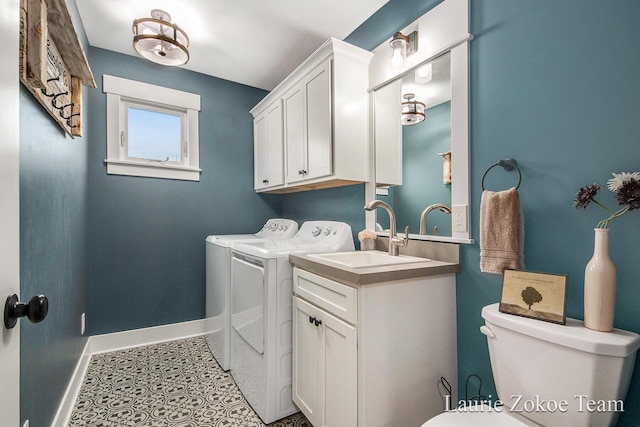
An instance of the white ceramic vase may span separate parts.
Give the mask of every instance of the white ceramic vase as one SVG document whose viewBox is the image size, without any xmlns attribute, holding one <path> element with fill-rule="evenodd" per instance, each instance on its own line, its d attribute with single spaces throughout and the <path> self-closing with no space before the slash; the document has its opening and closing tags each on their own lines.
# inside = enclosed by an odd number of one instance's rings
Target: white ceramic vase
<svg viewBox="0 0 640 427">
<path fill-rule="evenodd" d="M 595 228 L 594 252 L 592 257 L 586 266 L 585 270 L 584 285 L 584 323 L 587 328 L 599 331 L 608 332 L 613 330 L 614 311 L 615 307 L 616 275 L 616 269 L 609 255 L 608 245 L 609 237 L 609 230 Z"/>
</svg>

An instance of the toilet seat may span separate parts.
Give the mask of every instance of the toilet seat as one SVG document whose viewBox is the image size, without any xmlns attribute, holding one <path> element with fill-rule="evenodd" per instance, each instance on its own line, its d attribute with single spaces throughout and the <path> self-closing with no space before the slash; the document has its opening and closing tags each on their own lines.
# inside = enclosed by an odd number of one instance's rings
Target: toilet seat
<svg viewBox="0 0 640 427">
<path fill-rule="evenodd" d="M 528 425 L 505 412 L 461 412 L 453 411 L 443 413 L 427 421 L 421 427 L 527 427 Z"/>
</svg>

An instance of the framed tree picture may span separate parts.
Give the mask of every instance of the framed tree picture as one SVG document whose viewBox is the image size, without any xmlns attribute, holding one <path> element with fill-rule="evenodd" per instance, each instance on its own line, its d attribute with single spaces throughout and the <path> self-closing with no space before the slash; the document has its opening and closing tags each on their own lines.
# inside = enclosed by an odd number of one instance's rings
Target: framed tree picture
<svg viewBox="0 0 640 427">
<path fill-rule="evenodd" d="M 504 271 L 501 298 L 499 306 L 499 311 L 506 313 L 562 324 L 566 324 L 566 295 L 567 289 L 566 284 L 567 276 L 565 275 L 508 269 Z"/>
</svg>

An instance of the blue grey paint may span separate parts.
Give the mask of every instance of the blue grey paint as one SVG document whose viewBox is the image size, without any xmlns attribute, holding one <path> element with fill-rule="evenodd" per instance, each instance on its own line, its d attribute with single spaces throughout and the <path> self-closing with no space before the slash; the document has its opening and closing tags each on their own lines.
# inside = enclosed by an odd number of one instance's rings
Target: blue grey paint
<svg viewBox="0 0 640 427">
<path fill-rule="evenodd" d="M 593 251 L 593 226 L 606 215 L 596 205 L 580 212 L 571 206 L 577 188 L 594 182 L 605 183 L 611 172 L 631 172 L 640 170 L 640 122 L 637 117 L 640 106 L 640 88 L 637 77 L 640 59 L 635 53 L 640 42 L 637 24 L 640 19 L 640 3 L 627 0 L 604 2 L 597 0 L 544 1 L 474 0 L 471 4 L 471 29 L 476 38 L 471 43 L 471 217 L 473 237 L 477 240 L 482 175 L 487 167 L 503 158 L 514 157 L 519 161 L 523 176 L 520 192 L 526 224 L 525 243 L 526 267 L 533 270 L 568 274 L 567 315 L 581 319 L 583 315 L 583 270 Z M 485 336 L 479 333 L 481 307 L 499 300 L 502 277 L 479 272 L 479 245 L 462 244 L 462 270 L 457 279 L 459 388 L 463 393 L 465 378 L 472 373 L 478 373 L 484 380 L 484 394 L 495 395 Z M 618 279 L 615 326 L 640 333 L 640 317 L 638 313 L 640 265 L 636 260 L 640 249 L 640 219 L 637 210 L 611 223 L 611 255 L 617 267 Z M 391 0 L 384 8 L 346 39 L 368 49 L 374 48 L 394 31 L 411 22 L 435 4 L 431 1 Z M 636 426 L 640 417 L 640 364 L 637 360 L 620 426 Z M 515 184 L 515 176 L 499 171 L 492 175 L 491 188 L 505 189 Z M 615 202 L 605 189 L 601 199 L 614 207 Z"/>
<path fill-rule="evenodd" d="M 45 294 L 49 300 L 49 314 L 42 323 L 32 324 L 25 319 L 21 320 L 21 374 L 20 402 L 21 420 L 29 419 L 31 427 L 50 426 L 87 339 L 79 334 L 81 313 L 88 312 L 89 302 L 88 211 L 88 138 L 69 138 L 25 88 L 21 86 L 20 99 L 20 242 L 21 300 L 26 301 L 35 294 Z M 88 44 L 73 1 L 68 5 L 85 50 Z M 86 119 L 89 108 L 86 90 L 83 95 L 83 114 Z M 85 133 L 90 126 L 85 120 Z"/>
<path fill-rule="evenodd" d="M 205 289 L 204 240 L 210 234 L 251 233 L 257 231 L 267 218 L 279 216 L 281 211 L 281 196 L 257 195 L 253 189 L 253 144 L 252 117 L 249 111 L 267 92 L 182 69 L 161 66 L 139 58 L 95 48 L 90 48 L 90 63 L 99 87 L 90 93 L 91 115 L 91 146 L 89 150 L 91 201 L 90 213 L 91 277 L 89 330 L 93 335 L 204 318 Z M 104 162 L 106 150 L 106 97 L 102 90 L 102 74 L 107 74 L 199 94 L 202 107 L 199 118 L 201 181 L 197 182 L 111 175 L 107 175 Z"/>
</svg>

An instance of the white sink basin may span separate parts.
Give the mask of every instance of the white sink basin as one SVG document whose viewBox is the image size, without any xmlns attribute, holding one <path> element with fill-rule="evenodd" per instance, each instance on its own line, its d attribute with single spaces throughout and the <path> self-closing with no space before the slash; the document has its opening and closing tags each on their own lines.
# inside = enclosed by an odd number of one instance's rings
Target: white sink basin
<svg viewBox="0 0 640 427">
<path fill-rule="evenodd" d="M 343 265 L 349 268 L 361 268 L 397 265 L 429 261 L 429 259 L 409 256 L 406 255 L 392 256 L 385 252 L 377 251 L 352 251 L 350 252 L 342 252 L 318 254 L 309 254 L 309 258 L 315 258 Z"/>
</svg>

